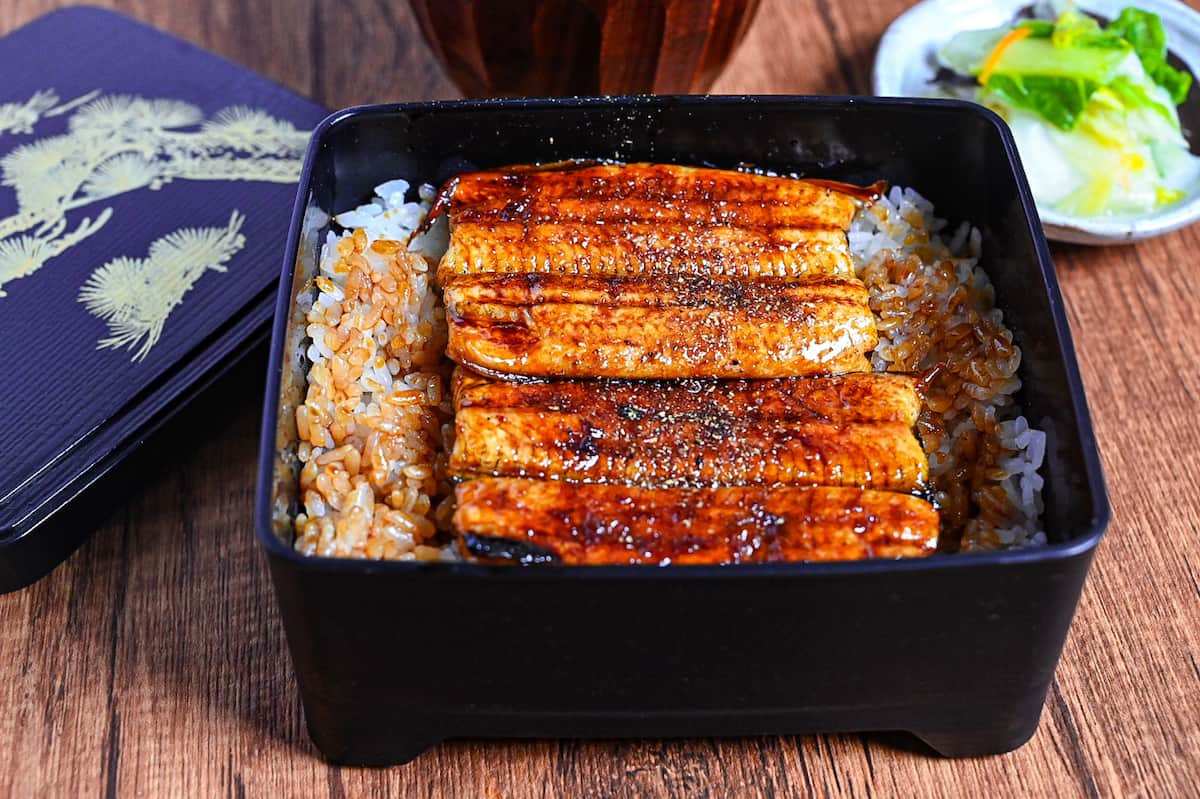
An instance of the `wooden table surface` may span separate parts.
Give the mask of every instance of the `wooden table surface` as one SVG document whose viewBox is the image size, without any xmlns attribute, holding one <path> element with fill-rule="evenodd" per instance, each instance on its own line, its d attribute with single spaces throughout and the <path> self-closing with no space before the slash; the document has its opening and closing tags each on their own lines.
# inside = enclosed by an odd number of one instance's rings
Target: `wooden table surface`
<svg viewBox="0 0 1200 799">
<path fill-rule="evenodd" d="M 1113 521 L 1093 567 L 1035 738 L 1008 756 L 958 761 L 936 759 L 897 735 L 835 735 L 760 739 L 598 742 L 448 742 L 405 767 L 377 770 L 329 767 L 308 740 L 265 562 L 256 549 L 251 520 L 260 390 L 253 377 L 230 421 L 155 475 L 67 563 L 34 587 L 0 598 L 0 797 L 75 796 L 630 796 L 936 795 L 941 796 L 1200 796 L 1200 380 L 1200 354 L 1190 285 L 1200 249 L 1200 226 L 1135 246 L 1104 249 L 1053 247 L 1101 446 L 1113 507 Z M 215 0 L 203 3 L 131 0 L 116 7 L 237 61 L 330 106 L 457 96 L 420 40 L 404 0 Z M 872 53 L 883 30 L 905 3 L 840 0 L 769 0 L 715 92 L 868 93 Z M 8 0 L 0 5 L 0 32 L 6 32 L 57 5 L 46 0 Z"/>
</svg>

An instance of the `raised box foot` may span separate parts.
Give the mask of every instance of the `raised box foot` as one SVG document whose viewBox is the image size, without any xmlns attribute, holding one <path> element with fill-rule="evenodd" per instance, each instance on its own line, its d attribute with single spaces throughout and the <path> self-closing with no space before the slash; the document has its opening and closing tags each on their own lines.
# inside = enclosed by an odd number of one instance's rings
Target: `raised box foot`
<svg viewBox="0 0 1200 799">
<path fill-rule="evenodd" d="M 950 758 L 978 757 L 1003 754 L 1017 749 L 1029 740 L 1037 730 L 1039 715 L 1030 720 L 987 727 L 972 726 L 957 730 L 925 731 L 913 731 L 914 735 L 942 756 Z"/>
<path fill-rule="evenodd" d="M 407 764 L 442 742 L 442 736 L 424 736 L 411 738 L 397 734 L 385 734 L 365 735 L 357 729 L 343 735 L 326 737 L 319 735 L 310 723 L 309 728 L 310 737 L 324 759 L 331 764 L 345 766 L 382 767 Z"/>
</svg>

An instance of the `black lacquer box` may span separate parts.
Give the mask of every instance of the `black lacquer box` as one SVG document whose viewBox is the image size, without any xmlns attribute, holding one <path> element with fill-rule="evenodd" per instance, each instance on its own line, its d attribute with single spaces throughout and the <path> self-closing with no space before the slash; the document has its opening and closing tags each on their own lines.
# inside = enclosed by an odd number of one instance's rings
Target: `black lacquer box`
<svg viewBox="0 0 1200 799">
<path fill-rule="evenodd" d="M 276 310 L 260 463 L 257 530 L 271 567 L 312 737 L 329 760 L 380 765 L 407 761 L 444 738 L 459 736 L 698 736 L 892 730 L 910 731 L 947 756 L 983 755 L 1011 750 L 1033 734 L 1093 553 L 1107 523 L 1108 509 L 1098 456 L 1054 271 L 1011 136 L 999 118 L 976 105 L 886 98 L 662 98 L 444 103 L 356 108 L 337 113 L 320 125 L 310 145 L 295 209 Z M 394 177 L 437 184 L 463 169 L 568 158 L 608 158 L 728 166 L 749 162 L 769 169 L 860 183 L 881 179 L 917 188 L 953 221 L 968 219 L 981 228 L 986 267 L 1023 356 L 1019 401 L 1031 423 L 1048 432 L 1044 525 L 1050 544 L 1020 551 L 939 556 L 919 560 L 719 567 L 503 567 L 461 563 L 362 562 L 303 557 L 293 550 L 287 516 L 296 506 L 294 407 L 303 394 L 304 340 L 294 294 L 312 274 L 325 219 L 369 199 L 374 185 Z"/>
<path fill-rule="evenodd" d="M 278 258 L 309 132 L 325 113 L 320 107 L 234 64 L 123 16 L 95 8 L 70 8 L 47 15 L 0 39 L 0 324 L 0 359 L 5 365 L 0 401 L 6 429 L 0 461 L 0 593 L 35 581 L 69 555 L 111 508 L 119 505 L 150 463 L 160 463 L 198 429 L 177 438 L 162 435 L 165 422 L 212 385 L 265 338 L 274 304 Z M 261 383 L 253 378 L 242 386 L 243 397 L 256 402 Z"/>
</svg>

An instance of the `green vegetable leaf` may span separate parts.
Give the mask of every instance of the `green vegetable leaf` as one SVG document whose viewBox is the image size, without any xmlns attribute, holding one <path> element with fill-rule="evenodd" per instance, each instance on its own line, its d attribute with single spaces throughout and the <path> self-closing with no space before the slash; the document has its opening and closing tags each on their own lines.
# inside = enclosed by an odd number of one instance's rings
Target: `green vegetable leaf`
<svg viewBox="0 0 1200 799">
<path fill-rule="evenodd" d="M 1038 75 L 992 74 L 985 87 L 1013 107 L 1023 108 L 1035 112 L 1060 129 L 1066 131 L 1073 129 L 1092 95 L 1100 87 L 1099 83 L 1088 79 Z"/>
<path fill-rule="evenodd" d="M 1173 102 L 1179 105 L 1186 101 L 1194 77 L 1188 72 L 1176 69 L 1168 64 L 1164 64 L 1150 75 L 1154 81 L 1168 92 Z"/>
<path fill-rule="evenodd" d="M 1167 48 L 1166 35 L 1160 16 L 1134 7 L 1126 7 L 1108 27 L 1107 31 L 1120 36 L 1132 45 L 1146 72 L 1155 83 L 1166 89 L 1177 106 L 1185 101 L 1193 79 L 1189 73 L 1174 68 L 1167 63 Z"/>
<path fill-rule="evenodd" d="M 1073 11 L 1064 11 L 1052 28 L 1051 39 L 1054 46 L 1061 49 L 1080 48 L 1113 49 L 1124 49 L 1126 45 L 1123 37 L 1116 33 L 1102 29 L 1095 19 L 1087 15 Z"/>
<path fill-rule="evenodd" d="M 1116 76 L 1121 64 L 1133 50 L 1123 39 L 1119 48 L 1105 47 L 1079 47 L 1061 48 L 1054 45 L 1052 39 L 1027 37 L 1013 43 L 1003 50 L 992 72 L 1025 76 L 1036 75 L 1091 80 L 1103 85 Z"/>
<path fill-rule="evenodd" d="M 1016 26 L 1031 29 L 1031 38 L 1048 38 L 1053 35 L 1055 28 L 1055 23 L 1045 20 L 1031 19 L 1024 20 Z"/>
<path fill-rule="evenodd" d="M 988 55 L 1009 30 L 1008 26 L 992 29 L 963 31 L 952 37 L 938 52 L 938 58 L 941 64 L 963 75 L 976 75 Z"/>
<path fill-rule="evenodd" d="M 1119 98 L 1125 107 L 1129 109 L 1147 109 L 1156 113 L 1171 125 L 1176 126 L 1175 115 L 1171 109 L 1162 105 L 1154 99 L 1144 86 L 1134 82 L 1125 76 L 1120 76 L 1109 84 L 1106 88 Z"/>
<path fill-rule="evenodd" d="M 1166 34 L 1158 15 L 1132 7 L 1127 7 L 1122 10 L 1117 18 L 1109 25 L 1108 30 L 1127 40 L 1134 48 L 1146 69 L 1150 71 L 1159 64 L 1165 63 L 1167 50 Z"/>
</svg>

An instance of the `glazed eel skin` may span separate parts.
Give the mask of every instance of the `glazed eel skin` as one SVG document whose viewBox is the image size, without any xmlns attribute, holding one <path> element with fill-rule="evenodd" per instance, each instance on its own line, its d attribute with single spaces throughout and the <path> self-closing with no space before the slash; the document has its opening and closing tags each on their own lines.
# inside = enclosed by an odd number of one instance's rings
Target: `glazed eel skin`
<svg viewBox="0 0 1200 799">
<path fill-rule="evenodd" d="M 926 556 L 936 549 L 939 515 L 929 503 L 912 495 L 837 487 L 763 489 L 758 487 L 702 489 L 657 489 L 485 477 L 458 485 L 454 523 L 461 552 L 469 559 L 502 563 L 558 563 L 566 565 L 666 564 L 718 564 L 787 561 L 851 560 Z"/>
<path fill-rule="evenodd" d="M 460 275 L 489 273 L 544 273 L 599 277 L 685 275 L 736 277 L 854 277 L 845 233 L 860 202 L 878 190 L 828 182 L 764 176 L 747 172 L 649 163 L 611 164 L 566 163 L 543 168 L 524 166 L 462 174 L 448 182 L 430 215 L 448 214 L 452 233 L 448 250 L 440 263 L 438 277 L 443 284 Z"/>
<path fill-rule="evenodd" d="M 518 167 L 459 175 L 443 189 L 429 217 L 449 216 L 450 245 L 438 268 L 449 321 L 448 355 L 462 366 L 454 375 L 455 437 L 448 470 L 460 482 L 453 525 L 463 556 L 490 563 L 687 564 L 918 557 L 936 550 L 938 512 L 917 495 L 928 478 L 928 463 L 913 430 L 921 405 L 918 377 L 871 372 L 867 355 L 878 343 L 866 288 L 854 275 L 846 234 L 855 211 L 880 189 L 719 170 L 651 164 L 570 164 L 553 167 Z"/>
<path fill-rule="evenodd" d="M 449 318 L 449 357 L 487 374 L 547 377 L 677 378 L 682 377 L 764 377 L 865 371 L 877 337 L 864 286 L 854 275 L 845 233 L 858 206 L 874 189 L 721 170 L 651 164 L 517 168 L 461 175 L 445 186 L 430 217 L 443 213 L 450 219 L 450 243 L 438 269 Z"/>
<path fill-rule="evenodd" d="M 443 289 L 449 321 L 448 356 L 458 362 L 488 374 L 548 377 L 674 378 L 697 377 L 764 377 L 866 371 L 870 366 L 865 354 L 876 346 L 877 335 L 865 288 L 859 281 L 833 278 L 801 283 L 780 280 L 724 281 L 698 277 L 618 278 L 528 274 L 524 275 L 474 275 L 450 281 Z"/>
<path fill-rule="evenodd" d="M 630 381 L 626 380 L 562 380 L 526 383 L 495 381 L 458 369 L 454 378 L 455 438 L 450 460 L 450 472 L 457 477 L 488 476 L 531 477 L 593 483 L 616 483 L 654 487 L 756 485 L 821 485 L 911 491 L 922 489 L 927 477 L 927 459 L 913 431 L 921 405 L 916 376 L 871 372 L 829 377 L 735 380 Z"/>
</svg>

